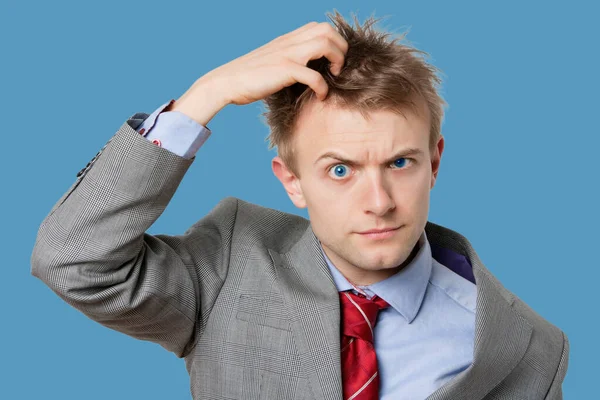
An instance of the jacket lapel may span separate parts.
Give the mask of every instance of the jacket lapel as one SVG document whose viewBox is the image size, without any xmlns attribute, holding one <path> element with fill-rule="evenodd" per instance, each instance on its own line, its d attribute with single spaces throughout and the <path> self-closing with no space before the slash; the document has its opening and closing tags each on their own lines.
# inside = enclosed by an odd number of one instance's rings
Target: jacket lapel
<svg viewBox="0 0 600 400">
<path fill-rule="evenodd" d="M 427 400 L 441 400 L 461 398 L 476 400 L 482 399 L 509 374 L 522 358 L 528 346 L 533 327 L 513 309 L 514 296 L 488 271 L 467 239 L 456 232 L 428 221 L 426 227 L 426 234 L 430 242 L 466 256 L 471 263 L 477 287 L 477 303 L 473 361 L 472 365 L 429 396 Z"/>
<path fill-rule="evenodd" d="M 305 371 L 311 384 L 312 398 L 318 399 L 337 400 L 342 398 L 341 358 L 340 353 L 340 321 L 339 294 L 327 265 L 321 253 L 318 240 L 309 225 L 299 240 L 288 252 L 278 253 L 269 249 L 282 289 L 282 295 L 287 306 L 292 320 L 292 327 Z"/>
<path fill-rule="evenodd" d="M 339 297 L 335 284 L 320 250 L 319 242 L 309 225 L 296 243 L 288 251 L 281 253 L 269 249 L 282 289 L 282 295 L 290 312 L 294 333 L 306 373 L 311 383 L 312 397 L 319 399 L 342 399 L 342 389 L 340 350 L 340 320 Z M 512 308 L 514 296 L 487 270 L 466 238 L 454 231 L 427 221 L 426 232 L 429 241 L 433 244 L 447 248 L 467 257 L 472 266 L 477 288 L 477 302 L 474 352 L 472 365 L 429 396 L 427 400 L 446 400 L 459 398 L 482 399 L 509 374 L 522 358 L 530 341 L 532 326 Z"/>
</svg>

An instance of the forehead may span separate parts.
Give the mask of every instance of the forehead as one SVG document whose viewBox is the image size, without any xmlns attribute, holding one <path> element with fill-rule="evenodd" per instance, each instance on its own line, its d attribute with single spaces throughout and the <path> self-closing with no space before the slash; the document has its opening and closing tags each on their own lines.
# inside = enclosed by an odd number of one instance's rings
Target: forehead
<svg viewBox="0 0 600 400">
<path fill-rule="evenodd" d="M 342 150 L 346 151 L 356 158 L 364 157 L 371 158 L 386 157 L 391 153 L 403 148 L 420 148 L 424 151 L 428 148 L 430 124 L 429 119 L 429 112 L 424 103 L 417 100 L 414 107 L 404 106 L 399 113 L 388 110 L 378 110 L 369 112 L 366 118 L 358 111 L 333 105 L 326 102 L 316 101 L 307 104 L 298 117 L 294 132 L 294 149 L 298 157 L 305 158 L 316 158 L 324 152 L 334 150 Z"/>
</svg>

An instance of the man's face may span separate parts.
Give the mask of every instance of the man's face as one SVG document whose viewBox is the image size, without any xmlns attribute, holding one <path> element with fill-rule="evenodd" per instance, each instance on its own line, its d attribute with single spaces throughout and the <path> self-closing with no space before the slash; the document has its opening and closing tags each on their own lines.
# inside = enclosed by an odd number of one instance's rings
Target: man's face
<svg viewBox="0 0 600 400">
<path fill-rule="evenodd" d="M 434 185 L 444 144 L 442 137 L 431 155 L 429 147 L 429 112 L 421 101 L 418 115 L 408 108 L 403 109 L 404 116 L 388 111 L 370 112 L 371 121 L 364 119 L 359 112 L 332 107 L 320 101 L 313 101 L 305 107 L 299 117 L 294 134 L 294 150 L 300 179 L 291 174 L 279 157 L 274 157 L 272 166 L 275 175 L 280 179 L 294 204 L 300 208 L 307 208 L 313 230 L 328 257 L 349 281 L 356 285 L 371 284 L 391 276 L 411 260 L 410 255 L 424 229 L 428 216 L 430 190 Z M 368 236 L 359 232 L 385 228 L 398 228 L 384 237 Z"/>
</svg>

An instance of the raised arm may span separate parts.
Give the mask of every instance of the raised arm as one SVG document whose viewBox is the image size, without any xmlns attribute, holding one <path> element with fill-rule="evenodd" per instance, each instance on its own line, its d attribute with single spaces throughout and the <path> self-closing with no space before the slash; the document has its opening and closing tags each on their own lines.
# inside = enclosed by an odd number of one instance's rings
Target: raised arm
<svg viewBox="0 0 600 400">
<path fill-rule="evenodd" d="M 138 118 L 130 118 L 85 167 L 77 175 L 77 179 L 51 210 L 40 226 L 31 258 L 31 272 L 67 302 L 101 324 L 140 339 L 154 341 L 182 358 L 191 350 L 226 276 L 238 202 L 232 198 L 225 199 L 181 236 L 151 235 L 145 232 L 163 212 L 195 158 L 184 157 L 145 138 Z M 165 112 L 176 111 L 204 127 L 226 104 L 249 104 L 296 82 L 308 84 L 322 100 L 327 95 L 327 86 L 320 73 L 307 67 L 307 61 L 325 56 L 330 60 L 332 73 L 339 74 L 348 44 L 329 24 L 312 22 L 202 76 L 174 103 Z"/>
<path fill-rule="evenodd" d="M 154 341 L 181 357 L 185 355 L 194 341 L 197 320 L 201 319 L 200 311 L 211 298 L 200 298 L 201 289 L 211 294 L 210 288 L 200 288 L 195 263 L 203 265 L 206 281 L 218 286 L 227 267 L 227 255 L 237 206 L 235 200 L 227 199 L 181 236 L 151 235 L 145 232 L 163 212 L 194 158 L 186 159 L 147 140 L 129 125 L 130 120 L 122 126 L 52 209 L 40 226 L 31 258 L 31 272 L 67 302 L 101 324 L 140 339 Z M 192 256 L 188 249 L 190 245 L 196 246 Z"/>
</svg>

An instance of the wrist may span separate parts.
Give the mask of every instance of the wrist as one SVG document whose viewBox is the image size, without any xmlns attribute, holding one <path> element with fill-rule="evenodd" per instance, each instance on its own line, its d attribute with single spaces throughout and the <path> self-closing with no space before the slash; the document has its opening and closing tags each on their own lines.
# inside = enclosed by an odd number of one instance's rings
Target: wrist
<svg viewBox="0 0 600 400">
<path fill-rule="evenodd" d="M 215 81 L 204 78 L 199 79 L 178 99 L 164 111 L 179 111 L 197 122 L 201 125 L 206 126 L 211 119 L 223 108 L 229 103 L 223 95 L 223 91 Z"/>
</svg>

